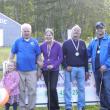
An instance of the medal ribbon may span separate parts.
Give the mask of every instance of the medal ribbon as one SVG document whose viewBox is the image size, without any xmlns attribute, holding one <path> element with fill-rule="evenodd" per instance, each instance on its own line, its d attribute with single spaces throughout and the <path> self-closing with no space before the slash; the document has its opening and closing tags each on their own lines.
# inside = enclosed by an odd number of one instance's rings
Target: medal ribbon
<svg viewBox="0 0 110 110">
<path fill-rule="evenodd" d="M 78 53 L 79 45 L 79 39 L 78 42 L 77 46 L 75 45 L 74 40 L 70 39 L 72 40 L 72 43 Z"/>
<path fill-rule="evenodd" d="M 51 44 L 47 44 L 47 50 L 48 58 L 49 58 L 52 46 L 53 46 L 53 41 Z"/>
</svg>

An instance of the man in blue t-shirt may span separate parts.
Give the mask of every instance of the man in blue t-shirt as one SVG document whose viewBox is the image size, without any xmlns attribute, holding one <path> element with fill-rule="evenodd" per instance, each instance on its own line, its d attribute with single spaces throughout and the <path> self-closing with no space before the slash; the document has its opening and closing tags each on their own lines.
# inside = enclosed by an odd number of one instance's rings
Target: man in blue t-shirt
<svg viewBox="0 0 110 110">
<path fill-rule="evenodd" d="M 33 38 L 31 36 L 32 29 L 30 24 L 25 23 L 21 26 L 22 36 L 23 37 L 21 37 L 15 41 L 12 47 L 11 52 L 9 59 L 12 60 L 13 60 L 15 55 L 16 55 L 16 59 L 17 69 L 20 73 L 20 100 L 19 104 L 20 110 L 34 110 L 35 105 L 36 101 L 36 83 L 37 79 L 36 74 L 36 63 L 39 63 L 37 62 L 38 56 L 39 56 L 41 51 L 40 52 L 40 48 L 37 41 Z M 28 94 L 28 106 L 25 105 L 25 98 L 26 100 L 25 94 L 25 90 L 27 86 Z"/>
</svg>

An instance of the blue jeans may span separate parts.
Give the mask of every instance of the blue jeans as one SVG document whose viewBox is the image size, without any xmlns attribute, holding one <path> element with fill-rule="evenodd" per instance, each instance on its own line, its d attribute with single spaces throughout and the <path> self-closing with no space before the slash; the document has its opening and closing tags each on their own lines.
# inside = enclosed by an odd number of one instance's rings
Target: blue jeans
<svg viewBox="0 0 110 110">
<path fill-rule="evenodd" d="M 98 96 L 99 96 L 99 92 L 100 92 L 100 96 L 99 99 L 100 97 L 100 105 L 103 107 L 108 108 L 106 109 L 110 110 L 110 70 L 108 71 L 107 71 L 103 73 L 103 78 L 102 75 L 100 72 L 101 71 L 96 71 L 94 74 L 96 85 L 96 92 Z M 102 78 L 101 92 L 100 90 L 101 78 Z"/>
<path fill-rule="evenodd" d="M 76 79 L 77 83 L 78 93 L 78 103 L 77 104 L 78 108 L 84 107 L 85 105 L 85 68 L 83 67 L 72 67 L 72 71 L 71 72 L 65 71 L 65 77 L 64 88 L 65 86 L 64 90 L 64 94 L 65 104 L 65 108 L 68 109 L 68 108 L 72 109 L 72 103 L 71 99 L 72 95 L 71 93 L 72 89 L 71 91 L 72 87 L 71 89 L 71 83 L 74 82 L 72 81 Z"/>
</svg>

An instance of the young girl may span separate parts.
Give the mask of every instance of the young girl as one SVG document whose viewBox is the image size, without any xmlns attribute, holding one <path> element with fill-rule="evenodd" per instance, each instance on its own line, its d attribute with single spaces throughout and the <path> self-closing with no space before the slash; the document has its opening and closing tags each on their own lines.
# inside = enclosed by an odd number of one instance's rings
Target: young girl
<svg viewBox="0 0 110 110">
<path fill-rule="evenodd" d="M 10 106 L 12 105 L 13 106 L 13 110 L 17 110 L 17 108 L 19 97 L 19 74 L 16 70 L 16 65 L 14 61 L 8 61 L 6 65 L 6 69 L 2 80 L 3 85 L 7 90 L 9 94 L 9 100 L 5 105 L 5 110 L 9 110 Z"/>
</svg>

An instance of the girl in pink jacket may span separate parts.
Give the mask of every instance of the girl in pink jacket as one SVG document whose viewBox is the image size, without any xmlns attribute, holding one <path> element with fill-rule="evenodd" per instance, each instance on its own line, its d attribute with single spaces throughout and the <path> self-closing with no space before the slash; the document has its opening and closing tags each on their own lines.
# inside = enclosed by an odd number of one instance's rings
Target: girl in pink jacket
<svg viewBox="0 0 110 110">
<path fill-rule="evenodd" d="M 13 106 L 13 110 L 17 110 L 18 101 L 19 99 L 19 74 L 16 70 L 16 65 L 14 61 L 9 61 L 8 63 L 7 61 L 6 68 L 3 79 L 2 80 L 3 85 L 7 90 L 9 94 L 9 100 L 5 105 L 5 110 L 9 110 L 10 106 L 12 105 Z"/>
</svg>

